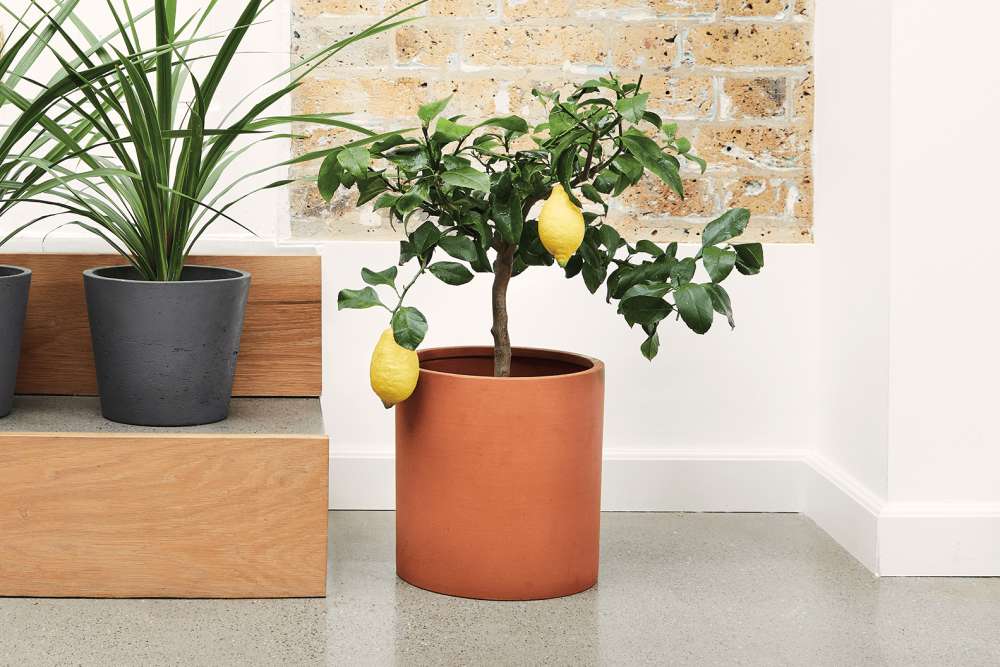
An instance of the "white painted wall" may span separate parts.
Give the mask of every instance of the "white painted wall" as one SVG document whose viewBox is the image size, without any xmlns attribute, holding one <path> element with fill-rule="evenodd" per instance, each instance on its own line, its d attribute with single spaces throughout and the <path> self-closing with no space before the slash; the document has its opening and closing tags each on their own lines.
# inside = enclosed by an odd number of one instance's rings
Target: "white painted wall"
<svg viewBox="0 0 1000 667">
<path fill-rule="evenodd" d="M 1000 116 L 1000 77 L 994 28 L 1000 18 L 999 3 L 973 0 L 945 3 L 928 0 L 896 0 L 893 15 L 892 248 L 890 399 L 889 499 L 901 503 L 996 503 L 1000 509 L 1000 432 L 996 420 L 1000 372 L 999 319 L 995 289 L 997 255 L 1000 250 L 1000 216 L 995 205 L 1000 139 L 995 127 Z M 928 47 L 944 48 L 946 34 L 947 57 L 928 57 Z"/>
<path fill-rule="evenodd" d="M 816 446 L 819 452 L 880 498 L 887 493 L 887 459 L 886 454 L 888 386 L 889 178 L 890 4 L 868 0 L 837 0 L 817 3 L 815 46 L 817 90 L 815 128 L 815 232 L 820 288 L 814 297 L 820 304 L 820 325 L 814 351 L 821 385 Z"/>
</svg>

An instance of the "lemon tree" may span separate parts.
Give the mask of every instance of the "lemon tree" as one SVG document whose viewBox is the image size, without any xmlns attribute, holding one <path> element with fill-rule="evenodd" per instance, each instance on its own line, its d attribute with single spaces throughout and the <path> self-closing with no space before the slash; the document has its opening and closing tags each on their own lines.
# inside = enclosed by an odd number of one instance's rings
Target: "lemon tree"
<svg viewBox="0 0 1000 667">
<path fill-rule="evenodd" d="M 732 209 L 704 227 L 701 245 L 691 256 L 680 257 L 678 243 L 661 246 L 644 239 L 631 244 L 607 220 L 609 200 L 622 194 L 650 172 L 683 198 L 682 162 L 704 171 L 707 164 L 692 152 L 691 142 L 647 107 L 650 94 L 642 90 L 642 80 L 625 84 L 613 75 L 584 82 L 564 99 L 557 93 L 536 90 L 532 93 L 547 110 L 546 122 L 533 126 L 519 116 L 503 116 L 472 124 L 446 113 L 450 97 L 420 107 L 418 129 L 395 132 L 368 146 L 347 145 L 327 155 L 318 176 L 319 193 L 328 200 L 342 187 L 357 189 L 359 206 L 370 202 L 404 232 L 398 266 L 414 266 L 404 279 L 395 265 L 381 271 L 362 269 L 363 288 L 342 290 L 337 300 L 340 309 L 382 307 L 390 313 L 394 341 L 403 348 L 415 351 L 427 333 L 427 319 L 405 301 L 412 284 L 428 273 L 451 286 L 469 283 L 476 273 L 493 273 L 493 327 L 496 377 L 510 375 L 511 352 L 506 301 L 509 281 L 529 268 L 552 266 L 557 260 L 567 278 L 580 277 L 591 294 L 605 287 L 606 296 L 629 326 L 643 329 L 642 353 L 652 360 L 660 350 L 659 326 L 669 319 L 678 320 L 700 335 L 708 332 L 718 314 L 734 327 L 732 302 L 722 283 L 734 273 L 753 275 L 763 269 L 763 249 L 760 243 L 733 243 L 745 230 L 751 216 L 747 209 Z M 545 202 L 537 218 L 530 217 L 539 202 Z"/>
</svg>

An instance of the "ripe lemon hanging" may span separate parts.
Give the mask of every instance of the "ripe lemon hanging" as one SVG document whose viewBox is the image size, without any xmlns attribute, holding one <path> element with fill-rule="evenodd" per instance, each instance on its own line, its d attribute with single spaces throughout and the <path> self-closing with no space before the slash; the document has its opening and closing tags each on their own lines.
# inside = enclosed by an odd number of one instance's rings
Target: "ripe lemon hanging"
<svg viewBox="0 0 1000 667">
<path fill-rule="evenodd" d="M 371 359 L 370 376 L 372 388 L 388 409 L 410 397 L 417 385 L 419 374 L 419 360 L 416 352 L 400 346 L 395 341 L 392 328 L 388 328 L 382 334 Z"/>
<path fill-rule="evenodd" d="M 538 219 L 538 229 L 540 238 L 544 246 L 555 258 L 561 267 L 565 267 L 570 258 L 574 255 L 582 243 L 585 235 L 585 222 L 581 209 L 574 204 L 560 184 L 556 184 L 544 205 Z"/>
</svg>

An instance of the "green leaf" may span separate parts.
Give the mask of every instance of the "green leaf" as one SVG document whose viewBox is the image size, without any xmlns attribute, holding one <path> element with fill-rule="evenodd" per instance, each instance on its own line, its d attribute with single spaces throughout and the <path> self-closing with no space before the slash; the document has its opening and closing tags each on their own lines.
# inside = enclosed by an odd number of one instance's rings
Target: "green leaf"
<svg viewBox="0 0 1000 667">
<path fill-rule="evenodd" d="M 333 197 L 341 185 L 341 178 L 342 168 L 337 160 L 337 153 L 330 153 L 324 160 L 320 168 L 317 180 L 318 190 L 325 201 L 329 202 Z"/>
<path fill-rule="evenodd" d="M 343 289 L 338 296 L 338 310 L 349 309 L 364 309 L 383 305 L 376 292 L 372 287 L 366 287 L 360 290 Z"/>
<path fill-rule="evenodd" d="M 617 175 L 609 171 L 600 173 L 593 183 L 595 189 L 604 194 L 609 194 L 613 192 L 619 180 Z"/>
<path fill-rule="evenodd" d="M 455 170 L 468 167 L 471 165 L 471 161 L 465 158 L 447 154 L 442 157 L 441 162 L 447 170 Z"/>
<path fill-rule="evenodd" d="M 602 243 L 612 257 L 617 249 L 622 245 L 622 240 L 620 234 L 612 227 L 610 225 L 604 224 L 599 229 L 600 238 Z"/>
<path fill-rule="evenodd" d="M 702 236 L 702 247 L 713 246 L 741 235 L 745 230 L 750 220 L 750 210 L 741 208 L 729 210 L 717 219 L 707 224 L 704 229 Z"/>
<path fill-rule="evenodd" d="M 419 143 L 414 139 L 406 138 L 399 134 L 393 134 L 380 141 L 376 142 L 371 145 L 371 153 L 381 154 L 394 148 L 404 145 L 409 145 Z"/>
<path fill-rule="evenodd" d="M 672 310 L 672 306 L 663 299 L 652 296 L 635 296 L 621 302 L 620 311 L 629 325 L 641 324 L 645 326 L 654 326 L 668 316 Z"/>
<path fill-rule="evenodd" d="M 641 352 L 645 358 L 651 361 L 657 356 L 660 344 L 658 333 L 655 333 L 647 339 L 641 346 Z"/>
<path fill-rule="evenodd" d="M 646 111 L 643 115 L 643 120 L 651 124 L 659 130 L 662 126 L 663 122 L 661 117 L 657 114 L 649 111 Z"/>
<path fill-rule="evenodd" d="M 437 121 L 434 137 L 442 145 L 463 139 L 469 135 L 475 128 L 472 126 L 461 125 L 446 118 L 442 118 Z"/>
<path fill-rule="evenodd" d="M 450 102 L 452 98 L 452 96 L 443 99 L 428 103 L 419 107 L 418 116 L 425 127 L 429 125 L 433 119 L 443 112 Z"/>
<path fill-rule="evenodd" d="M 390 193 L 386 193 L 378 197 L 373 204 L 373 208 L 376 210 L 393 208 L 396 204 L 399 198 L 399 197 Z"/>
<path fill-rule="evenodd" d="M 658 257 L 664 254 L 664 251 L 657 245 L 654 242 L 644 239 L 635 244 L 637 252 L 648 254 L 654 257 Z"/>
<path fill-rule="evenodd" d="M 356 146 L 343 150 L 337 154 L 337 160 L 339 164 L 357 179 L 363 178 L 366 174 L 369 165 L 371 161 L 371 155 L 368 149 L 363 146 Z"/>
<path fill-rule="evenodd" d="M 642 119 L 651 93 L 643 93 L 638 95 L 620 99 L 616 104 L 616 108 L 621 115 L 627 120 L 633 123 L 639 123 Z"/>
<path fill-rule="evenodd" d="M 489 175 L 469 166 L 461 169 L 445 172 L 441 177 L 444 182 L 452 186 L 467 188 L 485 193 L 489 193 L 490 189 L 490 179 Z"/>
<path fill-rule="evenodd" d="M 583 242 L 579 248 L 579 252 L 585 263 L 595 267 L 600 267 L 607 264 L 606 256 L 601 251 L 599 245 L 599 234 L 595 228 L 592 227 L 587 229 L 587 233 Z"/>
<path fill-rule="evenodd" d="M 626 176 L 631 183 L 635 183 L 639 181 L 643 175 L 644 169 L 642 163 L 626 154 L 623 154 L 616 158 L 612 163 L 613 168 Z"/>
<path fill-rule="evenodd" d="M 401 307 L 394 315 L 391 322 L 396 343 L 409 350 L 416 350 L 424 339 L 428 328 L 426 319 L 420 311 L 411 307 Z"/>
<path fill-rule="evenodd" d="M 576 206 L 581 207 L 581 203 L 573 191 L 572 181 L 577 158 L 578 146 L 572 145 L 561 152 L 556 158 L 555 168 L 557 176 L 571 202 Z"/>
<path fill-rule="evenodd" d="M 443 282 L 450 285 L 462 285 L 471 281 L 474 277 L 471 271 L 463 265 L 456 262 L 448 262 L 447 261 L 434 263 L 429 267 L 429 271 Z"/>
<path fill-rule="evenodd" d="M 621 141 L 629 151 L 644 167 L 652 172 L 662 180 L 681 197 L 684 197 L 683 184 L 676 167 L 662 151 L 656 142 L 641 134 L 626 134 L 621 137 Z"/>
<path fill-rule="evenodd" d="M 714 283 L 719 283 L 725 280 L 729 276 L 736 264 L 737 259 L 737 255 L 734 251 L 723 250 L 714 246 L 709 246 L 704 248 L 703 253 L 703 259 L 704 265 L 709 275 Z"/>
<path fill-rule="evenodd" d="M 709 292 L 715 312 L 725 316 L 731 328 L 735 329 L 735 324 L 733 311 L 730 297 L 726 290 L 720 285 L 714 284 L 710 284 L 705 286 Z"/>
<path fill-rule="evenodd" d="M 695 162 L 699 166 L 701 175 L 705 173 L 707 169 L 707 162 L 703 159 L 695 155 L 689 154 L 684 154 L 685 159 Z"/>
<path fill-rule="evenodd" d="M 374 199 L 387 190 L 385 182 L 377 174 L 370 177 L 359 179 L 357 183 L 357 188 L 359 193 L 359 197 L 356 205 L 361 206 Z"/>
<path fill-rule="evenodd" d="M 690 282 L 693 278 L 697 268 L 695 260 L 689 257 L 674 263 L 670 270 L 670 277 L 672 282 L 676 285 L 682 285 Z"/>
<path fill-rule="evenodd" d="M 410 235 L 410 241 L 414 255 L 422 255 L 435 246 L 438 242 L 441 236 L 440 231 L 433 222 L 427 221 Z"/>
<path fill-rule="evenodd" d="M 592 184 L 585 184 L 581 186 L 581 193 L 590 201 L 602 205 L 607 210 L 607 205 L 601 196 L 601 194 Z"/>
<path fill-rule="evenodd" d="M 421 182 L 416 185 L 398 199 L 395 205 L 397 212 L 404 218 L 422 205 L 427 200 L 430 190 L 429 182 Z"/>
<path fill-rule="evenodd" d="M 511 244 L 516 244 L 520 242 L 524 225 L 521 199 L 512 191 L 506 202 L 496 202 L 493 211 L 493 216 L 500 234 L 504 241 Z M 500 209 L 496 210 L 498 205 Z"/>
<path fill-rule="evenodd" d="M 688 283 L 677 288 L 675 295 L 676 305 L 682 319 L 689 328 L 699 334 L 705 334 L 710 330 L 714 317 L 713 303 L 708 289 L 703 285 Z"/>
<path fill-rule="evenodd" d="M 381 272 L 372 271 L 366 268 L 362 268 L 362 278 L 365 283 L 369 285 L 376 286 L 382 285 L 391 286 L 395 286 L 395 280 L 398 274 L 397 267 L 393 266 Z"/>
<path fill-rule="evenodd" d="M 522 118 L 514 115 L 509 116 L 492 118 L 479 124 L 477 127 L 491 126 L 492 127 L 499 127 L 510 132 L 514 132 L 523 134 L 529 131 L 528 123 Z"/>
<path fill-rule="evenodd" d="M 572 278 L 581 273 L 584 266 L 583 258 L 578 254 L 574 254 L 567 263 L 564 269 L 566 278 L 568 279 Z"/>
<path fill-rule="evenodd" d="M 739 272 L 744 275 L 755 275 L 759 273 L 764 266 L 763 246 L 759 243 L 733 245 L 733 247 L 737 254 L 737 262 L 736 267 Z"/>
<path fill-rule="evenodd" d="M 474 243 L 470 238 L 463 236 L 444 236 L 439 240 L 438 244 L 445 252 L 451 256 L 471 263 L 476 261 L 478 257 Z"/>
<path fill-rule="evenodd" d="M 623 302 L 633 297 L 640 296 L 650 296 L 659 298 L 665 296 L 670 290 L 670 286 L 663 284 L 655 285 L 639 284 L 631 287 L 623 294 L 621 300 Z M 622 310 L 619 306 L 619 312 Z"/>
<path fill-rule="evenodd" d="M 582 270 L 582 275 L 585 284 L 591 294 L 596 293 L 604 281 L 607 275 L 607 266 L 603 264 L 596 265 L 585 261 Z"/>
</svg>

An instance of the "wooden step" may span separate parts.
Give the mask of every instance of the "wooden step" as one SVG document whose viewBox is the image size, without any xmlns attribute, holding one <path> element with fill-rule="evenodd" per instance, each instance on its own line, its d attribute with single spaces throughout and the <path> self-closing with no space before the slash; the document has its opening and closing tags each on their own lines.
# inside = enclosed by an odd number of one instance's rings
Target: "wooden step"
<svg viewBox="0 0 1000 667">
<path fill-rule="evenodd" d="M 183 428 L 145 428 L 115 424 L 101 418 L 97 398 L 19 396 L 13 414 L 0 421 L 0 596 L 59 597 L 269 598 L 325 596 L 327 550 L 328 444 L 318 399 L 234 399 L 228 421 L 206 426 Z"/>
</svg>

